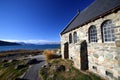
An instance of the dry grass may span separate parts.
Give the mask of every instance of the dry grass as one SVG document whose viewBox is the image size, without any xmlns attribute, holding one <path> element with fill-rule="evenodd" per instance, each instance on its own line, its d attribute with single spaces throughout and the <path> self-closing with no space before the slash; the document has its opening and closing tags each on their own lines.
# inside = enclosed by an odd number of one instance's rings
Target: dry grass
<svg viewBox="0 0 120 80">
<path fill-rule="evenodd" d="M 56 51 L 58 50 L 44 50 L 44 54 L 47 61 L 52 60 L 50 59 L 60 58 L 60 56 L 56 55 Z"/>
<path fill-rule="evenodd" d="M 27 66 L 20 69 L 16 69 L 15 67 L 19 64 L 25 64 L 26 62 L 26 60 L 19 60 L 15 62 L 4 62 L 0 61 L 0 80 L 14 80 L 20 76 L 28 69 L 28 65 L 25 65 Z M 7 64 L 9 66 L 3 66 L 3 64 Z"/>
<path fill-rule="evenodd" d="M 92 74 L 93 73 L 87 74 L 85 74 L 81 72 L 77 69 L 72 66 L 72 64 L 73 62 L 69 60 L 57 59 L 52 59 L 54 60 L 50 60 L 49 63 L 51 66 L 49 66 L 46 68 L 47 67 L 43 68 L 45 67 L 41 68 L 40 73 L 42 77 L 43 80 L 104 80 L 102 79 L 101 78 L 97 76 Z M 64 65 L 65 67 L 65 71 L 57 71 L 57 72 L 53 70 L 55 65 Z"/>
<path fill-rule="evenodd" d="M 32 55 L 36 54 L 40 54 L 43 53 L 43 50 L 12 50 L 8 51 L 0 51 L 0 57 L 2 57 L 14 54 L 23 54 L 21 55 L 26 54 L 34 54 Z"/>
</svg>

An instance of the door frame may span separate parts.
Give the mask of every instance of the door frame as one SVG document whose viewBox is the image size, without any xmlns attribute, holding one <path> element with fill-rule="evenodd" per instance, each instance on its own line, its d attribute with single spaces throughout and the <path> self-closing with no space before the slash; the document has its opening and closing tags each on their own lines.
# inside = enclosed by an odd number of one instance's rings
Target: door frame
<svg viewBox="0 0 120 80">
<path fill-rule="evenodd" d="M 81 45 L 80 50 L 80 60 L 81 58 L 80 62 L 81 66 L 80 67 L 81 70 L 88 70 L 89 69 L 88 66 L 88 54 L 87 43 L 85 39 L 80 45 Z"/>
<path fill-rule="evenodd" d="M 67 41 L 64 45 L 64 59 L 68 59 L 69 57 L 69 43 Z"/>
</svg>

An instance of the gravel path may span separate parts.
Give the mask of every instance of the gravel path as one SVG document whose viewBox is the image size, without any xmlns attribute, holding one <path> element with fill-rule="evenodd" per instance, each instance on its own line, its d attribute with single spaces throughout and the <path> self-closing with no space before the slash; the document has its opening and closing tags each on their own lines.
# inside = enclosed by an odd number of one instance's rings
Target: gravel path
<svg viewBox="0 0 120 80">
<path fill-rule="evenodd" d="M 30 58 L 36 58 L 39 62 L 40 63 L 33 64 L 28 70 L 23 77 L 23 79 L 30 80 L 41 80 L 39 77 L 38 73 L 40 69 L 41 66 L 45 64 L 45 60 L 43 55 L 38 55 L 40 56 L 35 56 Z"/>
</svg>

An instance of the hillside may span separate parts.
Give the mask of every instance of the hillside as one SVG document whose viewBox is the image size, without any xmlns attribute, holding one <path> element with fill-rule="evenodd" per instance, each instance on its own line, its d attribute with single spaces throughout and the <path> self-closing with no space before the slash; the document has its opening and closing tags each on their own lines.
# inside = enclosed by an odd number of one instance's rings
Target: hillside
<svg viewBox="0 0 120 80">
<path fill-rule="evenodd" d="M 20 45 L 20 44 L 13 42 L 1 41 L 0 39 L 0 46 L 5 46 L 16 45 Z"/>
</svg>

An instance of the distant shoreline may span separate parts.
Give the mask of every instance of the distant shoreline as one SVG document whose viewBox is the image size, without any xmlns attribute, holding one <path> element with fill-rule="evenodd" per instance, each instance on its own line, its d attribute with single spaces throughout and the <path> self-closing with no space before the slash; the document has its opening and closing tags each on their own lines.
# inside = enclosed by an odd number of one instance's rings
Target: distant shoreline
<svg viewBox="0 0 120 80">
<path fill-rule="evenodd" d="M 20 44 L 15 42 L 11 42 L 3 41 L 0 40 L 0 46 L 13 46 L 16 45 L 14 46 L 18 45 L 22 45 Z"/>
<path fill-rule="evenodd" d="M 12 46 L 14 45 L 10 46 L 0 46 L 0 53 L 1 51 L 5 51 L 18 50 L 42 50 L 51 49 L 55 49 L 60 48 L 60 44 L 53 44 L 49 45 L 51 44 L 48 44 L 44 45 L 16 45 Z"/>
<path fill-rule="evenodd" d="M 44 50 L 14 50 L 4 51 L 0 51 L 0 60 L 5 59 L 9 59 L 7 60 L 12 59 L 14 59 L 21 58 L 29 56 L 42 55 L 43 55 L 44 51 L 47 50 L 55 50 L 56 51 L 58 49 L 46 49 Z"/>
</svg>

